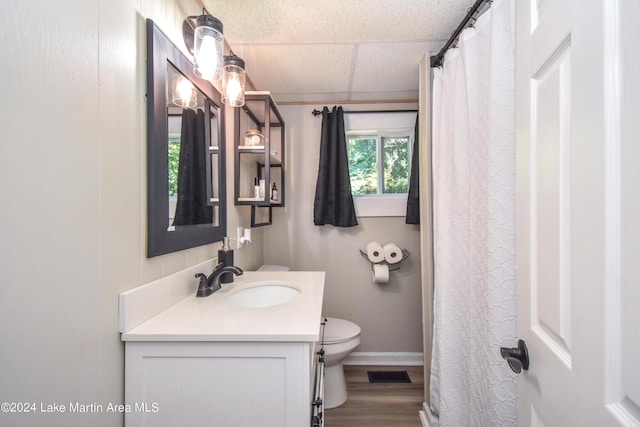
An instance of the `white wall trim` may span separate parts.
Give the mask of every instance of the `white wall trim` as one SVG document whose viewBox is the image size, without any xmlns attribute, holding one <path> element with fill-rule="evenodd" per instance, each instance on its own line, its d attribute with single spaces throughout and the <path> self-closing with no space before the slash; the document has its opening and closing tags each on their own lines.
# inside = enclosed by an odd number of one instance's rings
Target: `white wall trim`
<svg viewBox="0 0 640 427">
<path fill-rule="evenodd" d="M 420 234 L 422 309 L 423 346 L 424 360 L 424 391 L 427 404 L 430 404 L 430 388 L 433 330 L 434 265 L 433 244 L 433 192 L 432 185 L 433 181 L 432 160 L 432 124 L 431 120 L 432 78 L 433 73 L 430 64 L 430 56 L 436 52 L 427 52 L 420 65 L 419 97 L 420 101 L 419 114 L 420 118 L 419 125 L 419 144 L 421 148 L 419 154 L 420 184 Z"/>
<path fill-rule="evenodd" d="M 439 427 L 439 421 L 438 417 L 433 414 L 430 409 L 426 402 L 423 402 L 423 409 L 419 412 L 419 416 L 423 427 Z"/>
<path fill-rule="evenodd" d="M 400 195 L 356 196 L 353 197 L 356 214 L 357 217 L 406 217 L 407 194 Z"/>
<path fill-rule="evenodd" d="M 353 365 L 392 366 L 423 366 L 424 359 L 422 352 L 354 352 L 343 361 L 344 365 Z"/>
</svg>

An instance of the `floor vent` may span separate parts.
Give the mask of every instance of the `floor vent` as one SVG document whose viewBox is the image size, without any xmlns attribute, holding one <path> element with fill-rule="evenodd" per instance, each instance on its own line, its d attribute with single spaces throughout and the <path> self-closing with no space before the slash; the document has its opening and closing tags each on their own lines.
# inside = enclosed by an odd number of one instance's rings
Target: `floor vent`
<svg viewBox="0 0 640 427">
<path fill-rule="evenodd" d="M 367 371 L 369 383 L 411 383 L 411 381 L 407 371 Z"/>
</svg>

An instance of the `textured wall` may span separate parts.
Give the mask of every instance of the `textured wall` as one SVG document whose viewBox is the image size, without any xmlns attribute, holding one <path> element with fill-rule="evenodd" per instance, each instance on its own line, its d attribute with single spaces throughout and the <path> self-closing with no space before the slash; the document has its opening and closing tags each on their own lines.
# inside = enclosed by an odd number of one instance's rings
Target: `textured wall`
<svg viewBox="0 0 640 427">
<path fill-rule="evenodd" d="M 219 243 L 150 259 L 146 259 L 146 192 L 145 17 L 152 17 L 180 47 L 182 38 L 179 28 L 185 16 L 199 11 L 195 0 L 116 0 L 87 2 L 68 0 L 64 1 L 6 2 L 0 15 L 0 53 L 3 58 L 2 142 L 0 146 L 0 221 L 4 224 L 0 245 L 0 364 L 3 374 L 0 383 L 0 401 L 52 403 L 120 404 L 123 400 L 124 369 L 123 348 L 118 331 L 118 293 L 214 257 Z M 58 414 L 33 414 L 15 415 L 0 413 L 0 425 L 38 426 L 119 425 L 123 417 L 113 413 L 75 414 L 69 412 Z M 255 243 L 235 256 L 240 266 L 252 268 L 262 263 L 262 232 L 255 232 Z M 229 207 L 229 229 L 249 224 L 249 210 Z"/>
<path fill-rule="evenodd" d="M 313 225 L 313 206 L 318 166 L 321 118 L 310 114 L 313 109 L 323 106 L 280 106 L 287 128 L 287 208 L 274 210 L 274 225 L 265 232 L 264 262 L 289 265 L 296 270 L 321 270 L 327 272 L 324 299 L 324 315 L 339 317 L 356 322 L 362 329 L 362 342 L 357 352 L 422 352 L 422 330 L 420 244 L 419 226 L 405 224 L 405 217 L 359 218 L 359 226 L 350 228 Z M 386 284 L 372 283 L 370 264 L 359 253 L 371 240 L 385 244 L 393 241 L 413 254 L 402 263 L 400 271 L 390 272 L 390 281 Z M 379 105 L 363 106 L 349 105 L 344 110 L 385 109 L 390 106 Z M 396 108 L 415 108 L 414 104 Z"/>
</svg>

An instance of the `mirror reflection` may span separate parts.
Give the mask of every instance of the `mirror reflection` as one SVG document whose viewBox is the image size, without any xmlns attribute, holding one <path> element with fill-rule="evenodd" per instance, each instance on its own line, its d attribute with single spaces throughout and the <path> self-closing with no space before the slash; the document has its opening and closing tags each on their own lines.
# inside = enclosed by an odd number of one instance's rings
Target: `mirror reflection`
<svg viewBox="0 0 640 427">
<path fill-rule="evenodd" d="M 175 227 L 200 224 L 218 224 L 215 205 L 219 201 L 216 193 L 218 177 L 215 173 L 210 173 L 211 165 L 217 165 L 218 147 L 218 111 L 204 95 L 171 64 L 167 64 L 167 99 L 169 103 L 167 107 L 168 133 L 168 186 L 169 208 L 168 231 L 175 230 Z"/>
<path fill-rule="evenodd" d="M 193 72 L 193 65 L 160 30 L 152 20 L 147 20 L 147 85 L 148 183 L 148 236 L 147 256 L 152 257 L 219 241 L 226 233 L 225 147 L 224 111 L 220 94 L 210 82 L 198 78 Z"/>
</svg>

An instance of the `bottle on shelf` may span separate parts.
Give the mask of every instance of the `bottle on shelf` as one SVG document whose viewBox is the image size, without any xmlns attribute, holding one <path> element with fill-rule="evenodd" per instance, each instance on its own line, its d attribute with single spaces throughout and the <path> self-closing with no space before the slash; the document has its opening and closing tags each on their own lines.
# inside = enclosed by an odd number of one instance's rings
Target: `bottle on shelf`
<svg viewBox="0 0 640 427">
<path fill-rule="evenodd" d="M 271 189 L 271 200 L 276 201 L 278 201 L 278 192 L 277 187 L 275 182 L 273 182 Z"/>
<path fill-rule="evenodd" d="M 254 180 L 254 193 L 253 197 L 256 199 L 258 199 L 261 197 L 260 192 L 260 187 L 259 182 L 257 177 L 255 177 Z"/>
</svg>

